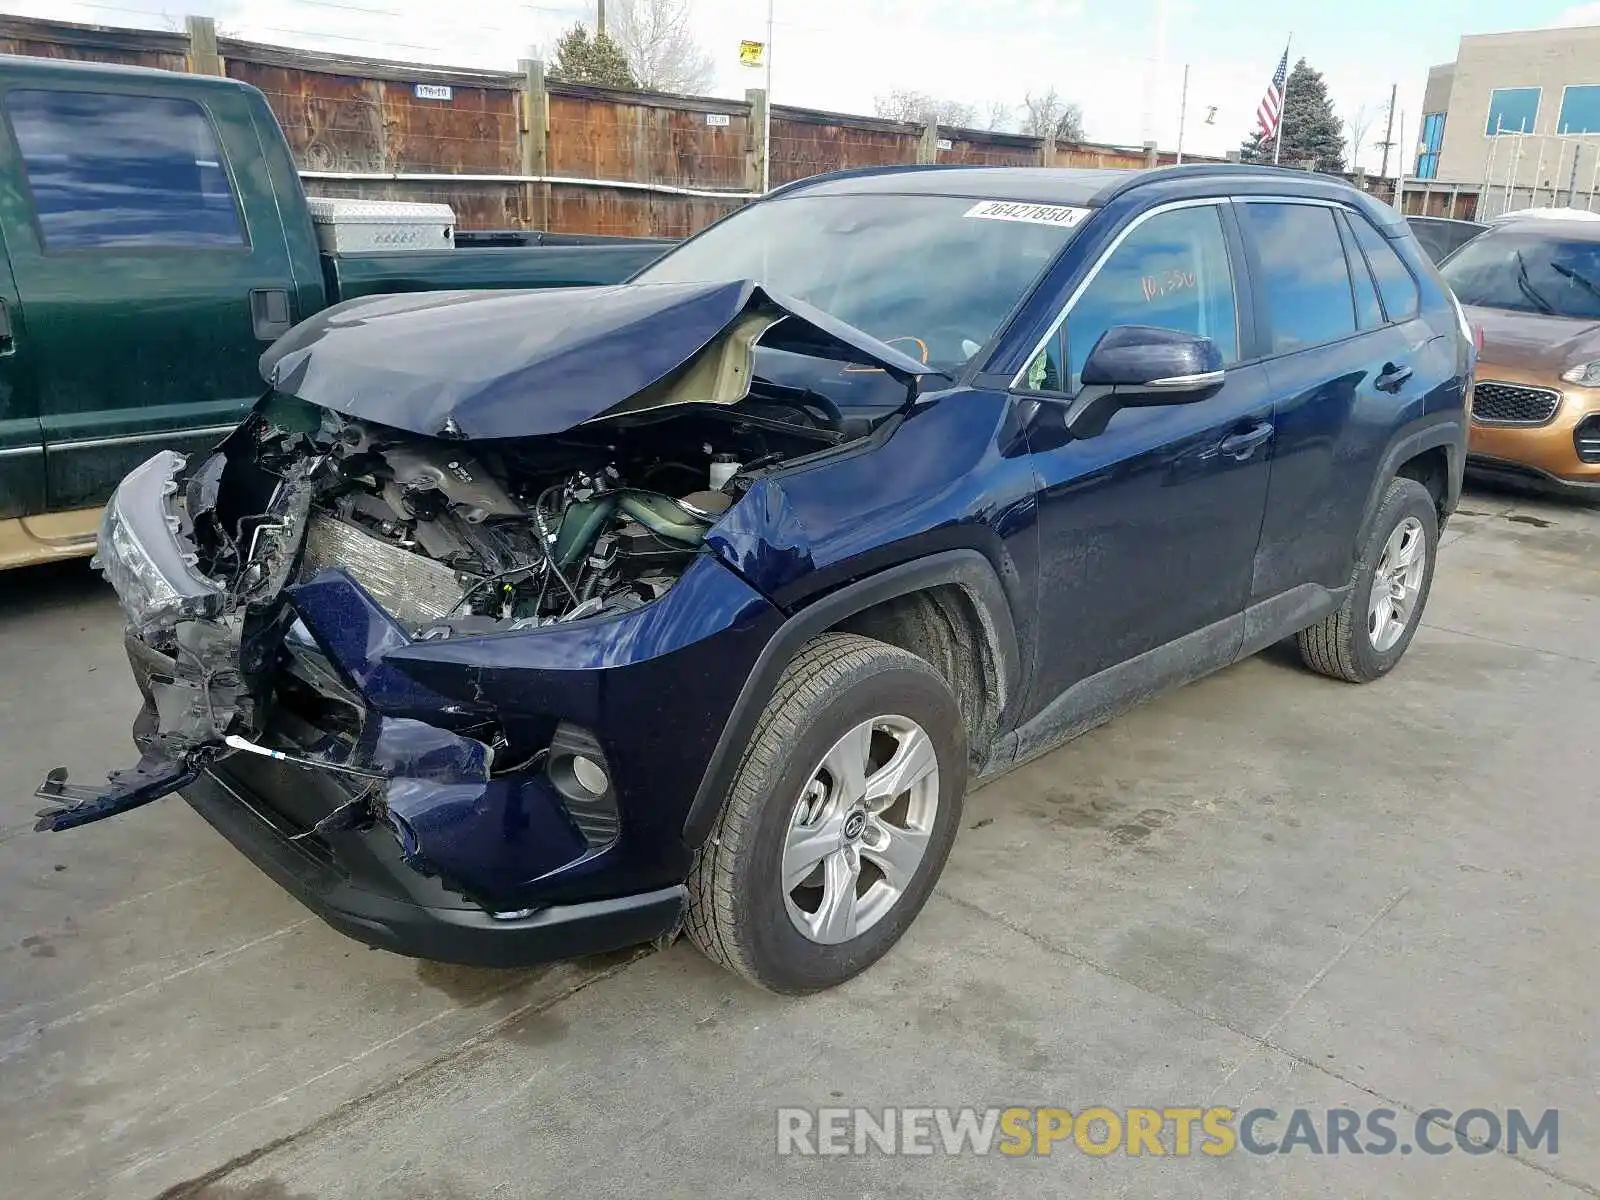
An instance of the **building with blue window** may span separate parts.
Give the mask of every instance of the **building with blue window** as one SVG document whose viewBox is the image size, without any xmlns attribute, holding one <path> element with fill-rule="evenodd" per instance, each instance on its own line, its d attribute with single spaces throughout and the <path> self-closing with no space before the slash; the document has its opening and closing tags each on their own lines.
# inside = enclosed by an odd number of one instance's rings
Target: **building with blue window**
<svg viewBox="0 0 1600 1200">
<path fill-rule="evenodd" d="M 1477 195 L 1476 212 L 1482 217 L 1515 208 L 1572 204 L 1600 211 L 1600 198 L 1593 195 L 1600 183 L 1600 26 L 1545 29 L 1461 37 L 1456 60 L 1430 69 L 1415 149 L 1406 165 L 1416 181 L 1407 186 L 1408 210 L 1417 210 L 1415 190 L 1426 193 L 1428 210 L 1464 216 L 1458 197 Z"/>
</svg>

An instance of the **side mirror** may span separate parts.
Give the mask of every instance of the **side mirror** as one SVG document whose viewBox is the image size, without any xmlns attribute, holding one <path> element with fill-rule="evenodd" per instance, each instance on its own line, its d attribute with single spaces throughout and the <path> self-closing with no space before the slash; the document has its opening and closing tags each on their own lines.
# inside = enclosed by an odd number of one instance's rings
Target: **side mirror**
<svg viewBox="0 0 1600 1200">
<path fill-rule="evenodd" d="M 1121 408 L 1189 403 L 1215 393 L 1226 379 L 1220 350 L 1211 339 L 1163 327 L 1128 325 L 1109 328 L 1092 349 L 1081 373 L 1081 386 L 1065 422 L 1075 437 L 1089 437 L 1102 433 L 1113 414 Z"/>
</svg>

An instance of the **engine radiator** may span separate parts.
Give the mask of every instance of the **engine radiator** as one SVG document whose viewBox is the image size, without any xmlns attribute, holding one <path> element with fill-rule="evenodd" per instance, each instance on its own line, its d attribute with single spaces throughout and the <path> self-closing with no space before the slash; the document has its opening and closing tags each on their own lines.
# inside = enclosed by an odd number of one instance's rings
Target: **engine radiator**
<svg viewBox="0 0 1600 1200">
<path fill-rule="evenodd" d="M 461 599 L 465 589 L 454 570 L 438 562 L 383 541 L 333 517 L 316 512 L 309 523 L 302 562 L 301 579 L 307 579 L 328 567 L 342 568 L 400 623 L 415 627 L 440 619 L 452 611 Z"/>
</svg>

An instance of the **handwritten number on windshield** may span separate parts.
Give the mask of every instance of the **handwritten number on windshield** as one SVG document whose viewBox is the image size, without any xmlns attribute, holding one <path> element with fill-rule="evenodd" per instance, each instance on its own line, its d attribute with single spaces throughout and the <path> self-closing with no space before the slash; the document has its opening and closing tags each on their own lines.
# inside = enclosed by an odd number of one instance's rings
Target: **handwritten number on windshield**
<svg viewBox="0 0 1600 1200">
<path fill-rule="evenodd" d="M 1173 268 L 1162 272 L 1142 276 L 1140 283 L 1141 291 L 1146 302 L 1150 302 L 1156 299 L 1178 291 L 1197 287 L 1196 272 Z"/>
</svg>

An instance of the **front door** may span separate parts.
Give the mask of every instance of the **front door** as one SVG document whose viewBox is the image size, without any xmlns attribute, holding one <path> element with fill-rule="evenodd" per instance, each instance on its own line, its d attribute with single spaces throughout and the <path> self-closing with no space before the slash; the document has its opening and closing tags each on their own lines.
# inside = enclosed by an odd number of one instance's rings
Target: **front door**
<svg viewBox="0 0 1600 1200">
<path fill-rule="evenodd" d="M 7 156 L 22 169 L 6 173 L 0 211 L 11 217 L 5 228 L 15 280 L 27 318 L 25 349 L 36 378 L 47 507 L 55 511 L 99 505 L 124 473 L 162 447 L 196 451 L 216 441 L 262 390 L 255 363 L 267 343 L 252 315 L 251 292 L 289 294 L 288 254 L 245 94 L 208 89 L 203 103 L 179 80 L 145 81 L 124 92 L 74 81 L 69 87 L 19 83 L 5 92 Z"/>
<path fill-rule="evenodd" d="M 1241 363 L 1240 303 L 1228 213 L 1217 202 L 1170 207 L 1136 219 L 1069 307 L 1065 320 L 1025 372 L 1023 394 L 1044 406 L 1033 430 L 1032 452 L 1039 490 L 1040 557 L 1038 651 L 1028 711 L 1035 714 L 1080 681 L 1194 634 L 1207 670 L 1231 658 L 1240 637 L 1235 617 L 1244 607 L 1265 504 L 1271 443 L 1272 398 L 1261 365 Z M 1202 335 L 1219 345 L 1227 372 L 1222 388 L 1202 399 L 1159 407 L 1123 409 L 1099 435 L 1075 440 L 1057 432 L 1049 416 L 1077 391 L 1084 360 L 1104 332 L 1116 325 L 1154 325 Z"/>
</svg>

